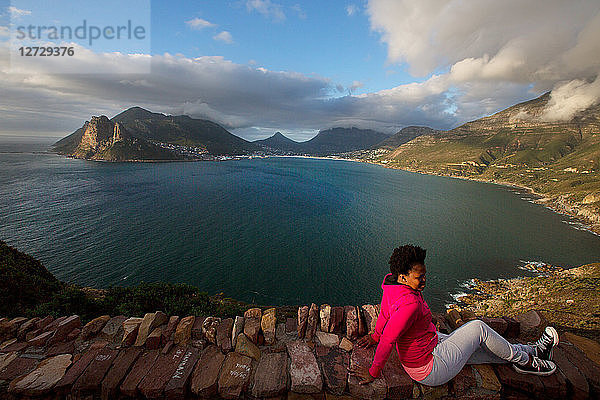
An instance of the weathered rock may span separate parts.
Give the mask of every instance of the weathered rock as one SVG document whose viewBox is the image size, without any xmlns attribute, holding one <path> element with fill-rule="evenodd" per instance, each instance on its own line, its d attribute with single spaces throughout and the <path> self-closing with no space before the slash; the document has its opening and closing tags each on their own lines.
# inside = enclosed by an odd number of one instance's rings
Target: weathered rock
<svg viewBox="0 0 600 400">
<path fill-rule="evenodd" d="M 261 328 L 264 335 L 265 341 L 265 345 L 271 345 L 275 343 L 276 335 L 276 308 L 270 308 L 265 310 L 262 316 L 261 321 Z"/>
<path fill-rule="evenodd" d="M 182 361 L 186 351 L 185 347 L 177 347 L 167 354 L 160 354 L 153 366 L 148 373 L 142 380 L 138 386 L 138 390 L 147 398 L 154 399 L 162 397 L 164 389 L 180 363 Z"/>
<path fill-rule="evenodd" d="M 31 331 L 36 329 L 37 324 L 40 320 L 40 318 L 39 317 L 35 317 L 25 322 L 20 326 L 18 330 L 17 335 L 18 340 L 23 341 L 26 339 L 26 334 Z"/>
<path fill-rule="evenodd" d="M 319 310 L 318 306 L 314 303 L 312 303 L 309 310 L 308 316 L 305 336 L 308 341 L 312 340 L 319 325 Z"/>
<path fill-rule="evenodd" d="M 449 388 L 447 383 L 442 385 L 433 387 L 426 386 L 421 384 L 417 384 L 421 392 L 424 399 L 431 399 L 431 400 L 448 398 L 447 397 L 449 394 Z"/>
<path fill-rule="evenodd" d="M 460 314 L 456 309 L 451 308 L 447 310 L 446 318 L 448 323 L 452 329 L 453 330 L 454 330 L 463 325 L 464 323 Z"/>
<path fill-rule="evenodd" d="M 318 346 L 316 351 L 317 359 L 322 371 L 326 389 L 329 392 L 338 395 L 342 395 L 346 390 L 349 360 L 349 354 L 338 348 L 330 348 Z"/>
<path fill-rule="evenodd" d="M 285 394 L 287 390 L 287 353 L 270 353 L 260 359 L 253 378 L 253 382 L 251 394 L 256 398 L 264 398 L 273 397 Z"/>
<path fill-rule="evenodd" d="M 92 361 L 102 350 L 102 348 L 95 348 L 82 354 L 77 360 L 72 360 L 74 361 L 73 365 L 69 368 L 62 378 L 59 380 L 55 386 L 55 390 L 60 394 L 65 394 L 71 390 L 72 386 Z"/>
<path fill-rule="evenodd" d="M 315 335 L 319 344 L 325 347 L 337 347 L 339 344 L 339 337 L 335 334 L 331 333 L 327 333 L 320 331 L 316 331 Z"/>
<path fill-rule="evenodd" d="M 202 332 L 202 328 L 205 318 L 203 317 L 196 317 L 194 323 L 192 327 L 192 340 L 198 340 L 205 339 Z"/>
<path fill-rule="evenodd" d="M 509 365 L 503 364 L 498 364 L 493 366 L 497 372 L 498 377 L 502 385 L 508 387 L 524 392 L 533 397 L 535 394 L 544 392 L 544 386 L 539 376 L 528 374 L 520 374 L 513 370 Z"/>
<path fill-rule="evenodd" d="M 16 338 L 15 337 L 15 342 L 11 341 L 11 343 L 6 345 L 2 347 L 2 352 L 10 353 L 11 352 L 17 351 L 21 351 L 28 347 L 30 345 L 26 342 L 21 342 L 16 340 Z"/>
<path fill-rule="evenodd" d="M 142 346 L 144 345 L 149 334 L 157 328 L 157 327 L 166 323 L 168 319 L 166 315 L 162 311 L 158 311 L 154 313 L 146 313 L 138 329 L 138 333 L 134 346 Z"/>
<path fill-rule="evenodd" d="M 251 358 L 235 352 L 229 352 L 226 357 L 221 368 L 218 381 L 218 391 L 221 398 L 228 399 L 236 399 L 240 397 L 243 391 L 244 393 L 248 387 L 251 370 Z"/>
<path fill-rule="evenodd" d="M 383 369 L 382 370 L 382 374 L 387 386 L 387 393 L 386 397 L 393 400 L 400 399 L 406 399 L 412 397 L 413 386 L 413 382 L 412 380 L 405 371 L 400 362 L 396 350 L 392 349 L 390 356 Z"/>
<path fill-rule="evenodd" d="M 77 328 L 75 328 L 66 336 L 65 340 L 66 342 L 73 341 L 79 337 L 81 333 L 81 329 Z"/>
<path fill-rule="evenodd" d="M 345 316 L 344 307 L 336 306 L 331 309 L 330 323 L 329 332 L 332 333 L 342 333 L 345 326 L 344 322 L 345 320 Z"/>
<path fill-rule="evenodd" d="M 520 326 L 520 337 L 524 339 L 537 340 L 544 330 L 547 324 L 545 320 L 539 311 L 532 310 L 530 311 L 519 315 L 514 318 L 519 322 Z"/>
<path fill-rule="evenodd" d="M 14 338 L 12 338 L 5 341 L 0 344 L 0 351 L 4 351 L 5 348 L 17 342 L 18 340 L 16 337 Z"/>
<path fill-rule="evenodd" d="M 309 346 L 301 340 L 291 342 L 286 345 L 291 361 L 290 367 L 291 387 L 291 391 L 299 393 L 317 393 L 321 391 L 323 384 L 321 373 L 314 354 Z"/>
<path fill-rule="evenodd" d="M 498 333 L 501 335 L 505 334 L 508 328 L 508 323 L 505 319 L 501 318 L 482 318 L 483 323 L 484 322 Z"/>
<path fill-rule="evenodd" d="M 377 320 L 377 313 L 376 308 L 372 305 L 363 305 L 362 307 L 364 319 L 365 320 L 366 332 L 364 333 L 371 333 L 375 331 L 375 327 Z"/>
<path fill-rule="evenodd" d="M 81 330 L 81 340 L 87 340 L 98 335 L 103 328 L 110 319 L 110 315 L 103 315 L 92 320 L 85 325 Z"/>
<path fill-rule="evenodd" d="M 46 356 L 50 357 L 61 354 L 73 354 L 75 351 L 75 342 L 73 339 L 72 341 L 64 342 L 57 343 L 49 347 L 46 352 Z"/>
<path fill-rule="evenodd" d="M 297 326 L 298 338 L 301 339 L 305 337 L 307 324 L 308 320 L 309 308 L 308 306 L 303 306 L 298 308 L 298 315 Z"/>
<path fill-rule="evenodd" d="M 358 331 L 359 327 L 358 324 L 358 320 L 355 306 L 345 306 L 344 308 L 346 323 L 346 337 L 352 340 L 358 337 Z"/>
<path fill-rule="evenodd" d="M 53 336 L 48 340 L 47 344 L 50 345 L 60 342 L 65 341 L 68 335 L 75 329 L 81 327 L 80 316 L 74 315 L 67 318 L 59 323 Z"/>
<path fill-rule="evenodd" d="M 361 337 L 367 334 L 366 322 L 365 321 L 364 310 L 360 307 L 356 307 L 356 312 L 358 324 L 358 337 Z"/>
<path fill-rule="evenodd" d="M 248 356 L 258 361 L 261 357 L 261 351 L 245 334 L 241 333 L 238 337 L 235 349 L 237 353 Z"/>
<path fill-rule="evenodd" d="M 221 367 L 225 359 L 225 357 L 215 345 L 208 345 L 202 352 L 192 374 L 190 386 L 191 392 L 196 395 L 205 398 L 213 397 L 217 395 L 218 391 L 218 379 Z"/>
<path fill-rule="evenodd" d="M 44 331 L 52 331 L 56 329 L 60 323 L 70 317 L 68 316 L 62 316 L 53 320 L 44 327 Z"/>
<path fill-rule="evenodd" d="M 72 393 L 79 397 L 99 392 L 101 388 L 101 384 L 104 377 L 112 365 L 118 354 L 118 350 L 112 349 L 107 347 L 100 350 L 92 360 L 85 370 L 73 384 Z"/>
<path fill-rule="evenodd" d="M 276 341 L 284 341 L 288 338 L 285 332 L 286 324 L 284 323 L 278 323 L 276 327 L 276 331 L 275 338 L 276 336 Z"/>
<path fill-rule="evenodd" d="M 575 400 L 581 400 L 589 398 L 589 393 L 590 389 L 586 378 L 579 370 L 576 365 L 570 362 L 564 352 L 561 348 L 554 349 L 553 361 L 555 361 L 557 365 L 569 382 L 570 390 L 573 394 L 572 398 Z"/>
<path fill-rule="evenodd" d="M 298 335 L 298 318 L 287 318 L 285 324 L 285 332 L 287 335 L 294 334 Z"/>
<path fill-rule="evenodd" d="M 32 371 L 37 365 L 39 361 L 36 359 L 28 358 L 19 356 L 15 357 L 0 370 L 0 381 L 10 381 L 20 376 L 26 375 Z"/>
<path fill-rule="evenodd" d="M 504 334 L 505 338 L 515 338 L 519 336 L 520 334 L 520 326 L 519 322 L 512 318 L 508 317 L 503 317 L 503 318 L 507 323 L 507 328 Z"/>
<path fill-rule="evenodd" d="M 244 328 L 243 332 L 252 342 L 256 344 L 258 343 L 258 339 L 260 328 L 260 319 L 255 318 L 251 317 L 245 317 Z"/>
<path fill-rule="evenodd" d="M 583 353 L 573 345 L 563 342 L 562 341 L 554 351 L 559 352 L 561 351 L 572 364 L 576 365 L 579 370 L 586 378 L 591 388 L 590 392 L 600 393 L 600 367 L 592 361 Z"/>
<path fill-rule="evenodd" d="M 122 342 L 124 329 L 123 328 L 123 322 L 128 318 L 124 316 L 115 316 L 110 319 L 104 326 L 98 335 L 98 339 L 105 340 L 112 344 L 119 344 Z"/>
<path fill-rule="evenodd" d="M 25 341 L 29 342 L 28 341 L 38 336 L 44 332 L 40 329 L 35 329 L 30 331 L 25 334 Z"/>
<path fill-rule="evenodd" d="M 455 396 L 460 398 L 465 395 L 467 391 L 477 386 L 477 383 L 471 367 L 470 365 L 465 365 L 461 371 L 456 375 L 450 383 L 450 387 L 451 391 Z"/>
<path fill-rule="evenodd" d="M 165 344 L 170 341 L 174 341 L 174 335 L 178 326 L 180 320 L 179 316 L 171 316 L 168 321 L 166 326 L 162 333 L 161 340 L 161 346 L 167 345 Z M 191 324 L 190 326 L 190 338 L 191 336 Z M 184 346 L 188 342 L 182 343 Z"/>
<path fill-rule="evenodd" d="M 331 306 L 328 304 L 322 304 L 320 307 L 319 313 L 320 321 L 320 330 L 323 332 L 329 332 L 330 325 L 331 321 Z"/>
<path fill-rule="evenodd" d="M 124 320 L 122 324 L 123 328 L 123 332 L 122 345 L 125 346 L 130 346 L 135 343 L 138 336 L 139 328 L 141 324 L 143 319 L 141 318 L 132 317 Z"/>
<path fill-rule="evenodd" d="M 232 347 L 234 348 L 236 347 L 237 339 L 238 335 L 243 332 L 244 322 L 244 317 L 238 316 L 236 316 L 234 322 L 232 329 L 231 342 L 232 340 Z"/>
<path fill-rule="evenodd" d="M 108 400 L 117 398 L 118 394 L 118 389 L 121 383 L 142 352 L 142 348 L 136 347 L 132 347 L 121 350 L 114 361 L 111 367 L 102 381 L 101 386 L 101 396 L 102 400 Z"/>
<path fill-rule="evenodd" d="M 41 334 L 29 340 L 28 339 L 28 344 L 32 346 L 36 346 L 40 347 L 45 346 L 49 339 L 54 335 L 54 331 L 49 331 L 47 332 L 41 333 Z"/>
<path fill-rule="evenodd" d="M 194 367 L 198 359 L 200 351 L 192 346 L 188 346 L 185 350 L 184 354 L 172 375 L 166 385 L 164 391 L 166 399 L 183 399 L 186 393 L 187 386 Z"/>
<path fill-rule="evenodd" d="M 479 387 L 494 393 L 499 393 L 502 388 L 500 383 L 494 370 L 490 364 L 479 364 L 477 365 L 472 365 L 473 370 L 475 378 Z"/>
<path fill-rule="evenodd" d="M 67 369 L 71 364 L 72 355 L 60 355 L 46 359 L 40 362 L 34 370 L 28 374 L 18 379 L 13 380 L 9 386 L 9 393 L 31 396 L 40 396 L 45 395 L 51 391 L 54 386 L 64 375 Z"/>
<path fill-rule="evenodd" d="M 36 324 L 35 328 L 37 329 L 46 330 L 44 329 L 54 321 L 54 317 L 51 315 L 49 315 L 39 320 Z"/>
<path fill-rule="evenodd" d="M 145 347 L 149 350 L 155 350 L 160 348 L 161 346 L 162 335 L 164 328 L 164 326 L 158 326 L 148 335 L 146 340 L 145 343 Z"/>
<path fill-rule="evenodd" d="M 576 347 L 590 359 L 600 366 L 600 343 L 590 339 L 580 336 L 574 334 L 570 332 L 564 332 L 564 339 L 572 344 Z"/>
<path fill-rule="evenodd" d="M 477 319 L 477 318 L 476 314 L 472 311 L 467 309 L 464 309 L 460 311 L 460 314 L 461 318 L 465 323 L 470 321 L 473 320 Z"/>
<path fill-rule="evenodd" d="M 340 348 L 348 352 L 351 352 L 353 348 L 353 346 L 352 342 L 345 337 L 342 337 L 342 338 L 339 345 Z"/>
<path fill-rule="evenodd" d="M 381 377 L 368 384 L 361 385 L 357 377 L 349 374 L 348 381 L 348 385 L 349 391 L 352 396 L 364 399 L 377 399 L 382 400 L 386 397 L 387 391 L 386 381 Z M 351 352 L 350 363 L 350 367 L 359 366 L 370 367 L 374 356 L 374 348 L 356 348 Z"/>
<path fill-rule="evenodd" d="M 232 318 L 227 318 L 222 320 L 217 327 L 216 339 L 216 343 L 219 348 L 224 352 L 229 352 L 232 348 L 231 337 L 232 327 L 234 322 Z"/>
<path fill-rule="evenodd" d="M 18 352 L 9 352 L 11 353 L 6 353 L 0 354 L 0 371 L 1 371 L 8 365 L 18 356 Z"/>
<path fill-rule="evenodd" d="M 16 337 L 19 329 L 21 325 L 28 321 L 28 319 L 24 317 L 17 317 L 9 320 L 6 320 L 0 324 L 0 337 L 6 339 Z"/>
<path fill-rule="evenodd" d="M 244 318 L 256 318 L 260 320 L 262 317 L 262 312 L 260 308 L 252 308 L 247 310 L 246 310 L 244 314 Z"/>
<path fill-rule="evenodd" d="M 181 319 L 178 324 L 175 331 L 174 336 L 174 343 L 177 345 L 186 345 L 190 342 L 192 335 L 192 330 L 195 320 L 195 316 L 188 316 Z"/>
<path fill-rule="evenodd" d="M 137 393 L 137 389 L 139 384 L 153 367 L 159 355 L 159 350 L 153 350 L 142 354 L 136 361 L 120 386 L 121 393 L 130 397 L 135 397 Z"/>
<path fill-rule="evenodd" d="M 202 333 L 210 343 L 216 344 L 216 338 L 217 328 L 220 323 L 221 319 L 216 317 L 207 317 L 204 321 L 202 327 Z"/>
<path fill-rule="evenodd" d="M 544 377 L 539 377 L 544 386 L 544 397 L 548 399 L 556 399 L 561 400 L 567 398 L 567 382 L 565 377 L 561 371 L 557 370 L 554 374 Z"/>
</svg>

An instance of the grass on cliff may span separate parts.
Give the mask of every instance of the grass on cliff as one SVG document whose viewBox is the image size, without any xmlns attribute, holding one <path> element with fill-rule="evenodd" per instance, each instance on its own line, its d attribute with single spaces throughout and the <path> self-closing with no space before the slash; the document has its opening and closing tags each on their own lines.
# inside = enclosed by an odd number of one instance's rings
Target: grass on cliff
<svg viewBox="0 0 600 400">
<path fill-rule="evenodd" d="M 92 289 L 64 283 L 55 278 L 38 260 L 9 246 L 0 240 L 0 317 L 26 316 L 30 317 L 51 315 L 56 316 L 78 314 L 85 322 L 103 314 L 111 315 L 142 316 L 146 313 L 160 310 L 169 315 L 185 315 L 231 317 L 243 314 L 246 304 L 218 296 L 211 296 L 195 287 L 185 284 L 161 283 L 143 283 L 130 287 L 112 287 L 105 289 Z"/>
</svg>

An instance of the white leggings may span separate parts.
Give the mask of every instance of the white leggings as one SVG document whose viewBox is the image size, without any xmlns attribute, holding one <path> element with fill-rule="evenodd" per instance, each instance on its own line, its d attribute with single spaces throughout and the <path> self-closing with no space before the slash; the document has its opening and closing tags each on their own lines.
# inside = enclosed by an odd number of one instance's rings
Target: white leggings
<svg viewBox="0 0 600 400">
<path fill-rule="evenodd" d="M 529 362 L 529 355 L 534 353 L 534 349 L 531 345 L 511 344 L 505 339 L 481 320 L 473 320 L 460 327 L 449 335 L 437 332 L 439 341 L 433 351 L 433 368 L 430 374 L 419 382 L 428 386 L 437 386 L 448 382 L 458 374 L 466 364 L 501 363 L 513 362 L 523 364 Z"/>
</svg>

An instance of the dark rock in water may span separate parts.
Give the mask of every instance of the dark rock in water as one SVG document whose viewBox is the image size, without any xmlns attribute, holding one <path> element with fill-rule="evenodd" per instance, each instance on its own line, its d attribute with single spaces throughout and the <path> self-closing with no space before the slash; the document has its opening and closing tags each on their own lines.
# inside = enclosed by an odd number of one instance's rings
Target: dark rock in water
<svg viewBox="0 0 600 400">
<path fill-rule="evenodd" d="M 193 394 L 204 398 L 208 398 L 216 396 L 218 392 L 218 380 L 221 367 L 225 359 L 225 355 L 223 355 L 215 345 L 208 345 L 202 352 L 192 374 L 190 385 L 190 389 Z"/>
<path fill-rule="evenodd" d="M 220 396 L 225 399 L 236 399 L 240 397 L 243 392 L 245 392 L 249 384 L 251 369 L 251 358 L 234 352 L 228 353 L 222 366 L 218 381 L 218 392 Z"/>
</svg>

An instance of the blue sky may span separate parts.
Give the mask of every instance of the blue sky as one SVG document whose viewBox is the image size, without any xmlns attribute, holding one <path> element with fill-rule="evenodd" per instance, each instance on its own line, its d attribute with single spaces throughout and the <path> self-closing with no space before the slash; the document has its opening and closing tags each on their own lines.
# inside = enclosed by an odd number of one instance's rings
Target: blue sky
<svg viewBox="0 0 600 400">
<path fill-rule="evenodd" d="M 147 0 L 64 1 L 0 0 L 0 135 L 36 135 L 63 136 L 78 128 L 93 115 L 113 116 L 130 106 L 141 106 L 153 111 L 213 120 L 243 138 L 254 141 L 279 131 L 296 140 L 307 140 L 320 130 L 338 126 L 376 129 L 391 134 L 408 125 L 424 125 L 439 129 L 449 129 L 551 91 L 552 99 L 542 118 L 558 120 L 567 119 L 600 99 L 600 3 L 596 0 L 527 0 L 474 0 L 358 0 L 354 1 L 248 0 L 177 1 Z M 131 20 L 148 34 L 139 40 L 97 40 L 92 44 L 73 38 L 19 38 L 18 27 L 59 25 L 74 28 L 84 22 L 114 33 L 113 26 L 122 26 Z M 24 57 L 18 48 L 34 45 L 73 47 L 73 57 Z"/>
</svg>

